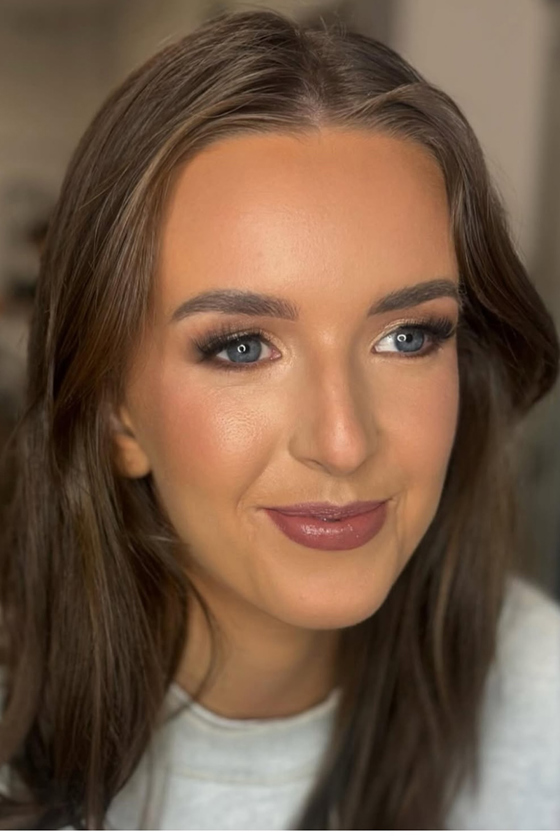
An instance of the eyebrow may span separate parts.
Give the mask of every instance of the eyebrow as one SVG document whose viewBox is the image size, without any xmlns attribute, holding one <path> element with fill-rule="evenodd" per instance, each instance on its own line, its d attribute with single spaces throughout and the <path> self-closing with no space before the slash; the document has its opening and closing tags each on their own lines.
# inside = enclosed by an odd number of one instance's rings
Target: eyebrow
<svg viewBox="0 0 560 840">
<path fill-rule="evenodd" d="M 194 314 L 211 311 L 226 314 L 241 314 L 252 316 L 270 317 L 294 321 L 299 320 L 299 309 L 290 301 L 280 297 L 243 290 L 229 289 L 215 289 L 200 294 L 182 303 L 172 314 L 170 322 L 174 323 Z M 462 309 L 462 294 L 457 284 L 448 279 L 434 279 L 395 290 L 379 299 L 368 309 L 366 318 L 388 312 L 413 307 L 434 299 L 445 297 L 454 298 Z"/>
</svg>

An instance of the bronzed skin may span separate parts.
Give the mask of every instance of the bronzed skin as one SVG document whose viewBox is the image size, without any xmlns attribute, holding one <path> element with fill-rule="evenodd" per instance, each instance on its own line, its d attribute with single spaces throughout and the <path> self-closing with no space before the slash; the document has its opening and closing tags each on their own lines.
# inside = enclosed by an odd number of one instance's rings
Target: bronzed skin
<svg viewBox="0 0 560 840">
<path fill-rule="evenodd" d="M 125 401 L 117 415 L 130 434 L 118 433 L 121 469 L 132 478 L 152 471 L 160 499 L 184 545 L 188 571 L 216 616 L 229 644 L 223 673 L 201 701 L 208 709 L 233 718 L 289 716 L 317 704 L 334 685 L 333 661 L 340 629 L 369 618 L 381 605 L 436 514 L 456 429 L 459 396 L 456 339 L 452 336 L 434 354 L 404 359 L 388 334 L 390 329 L 425 316 L 447 316 L 456 324 L 460 310 L 454 297 L 444 296 L 410 308 L 365 318 L 369 306 L 391 291 L 440 277 L 458 282 L 443 175 L 425 150 L 410 142 L 364 131 L 327 130 L 295 138 L 276 134 L 230 138 L 208 147 L 188 164 L 175 185 L 164 220 L 161 259 L 154 289 L 154 315 L 133 365 Z M 299 546 L 278 531 L 261 508 L 322 500 L 337 502 L 390 499 L 387 520 L 379 534 L 363 547 L 347 551 L 320 551 Z M 202 311 L 173 322 L 172 315 L 184 301 L 216 287 L 249 290 L 288 298 L 300 311 L 299 321 Z M 242 329 L 262 328 L 272 341 L 262 343 L 260 362 L 230 371 L 202 359 L 192 341 L 226 322 Z M 188 690 L 194 689 L 208 662 L 207 634 L 198 610 L 193 608 L 189 625 L 189 642 L 176 680 Z M 229 348 L 218 359 L 240 359 Z"/>
</svg>

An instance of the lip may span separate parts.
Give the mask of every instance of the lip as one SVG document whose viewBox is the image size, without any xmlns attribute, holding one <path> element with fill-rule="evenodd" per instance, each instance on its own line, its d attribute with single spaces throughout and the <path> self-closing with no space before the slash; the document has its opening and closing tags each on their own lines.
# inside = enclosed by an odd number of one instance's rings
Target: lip
<svg viewBox="0 0 560 840">
<path fill-rule="evenodd" d="M 342 518 L 337 521 L 322 520 L 317 516 L 299 516 L 292 513 L 288 514 L 278 509 L 264 509 L 269 517 L 282 533 L 291 540 L 306 547 L 327 551 L 338 550 L 347 550 L 360 547 L 372 540 L 384 525 L 387 513 L 387 502 L 382 502 L 364 512 Z"/>
<path fill-rule="evenodd" d="M 274 510 L 286 515 L 297 516 L 344 518 L 370 512 L 388 500 L 376 500 L 372 501 L 354 502 L 343 506 L 339 506 L 326 502 L 321 502 L 303 503 L 285 507 L 266 508 L 266 510 Z"/>
</svg>

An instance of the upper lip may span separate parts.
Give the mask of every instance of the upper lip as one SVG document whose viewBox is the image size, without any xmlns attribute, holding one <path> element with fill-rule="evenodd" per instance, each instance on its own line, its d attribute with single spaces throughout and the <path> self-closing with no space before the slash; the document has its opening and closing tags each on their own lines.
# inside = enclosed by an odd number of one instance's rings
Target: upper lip
<svg viewBox="0 0 560 840">
<path fill-rule="evenodd" d="M 272 510 L 276 510 L 284 514 L 298 516 L 310 516 L 340 518 L 356 515 L 370 511 L 382 504 L 385 500 L 373 501 L 354 502 L 343 506 L 339 506 L 326 502 L 317 502 L 303 503 L 285 507 L 279 507 L 267 508 Z"/>
</svg>

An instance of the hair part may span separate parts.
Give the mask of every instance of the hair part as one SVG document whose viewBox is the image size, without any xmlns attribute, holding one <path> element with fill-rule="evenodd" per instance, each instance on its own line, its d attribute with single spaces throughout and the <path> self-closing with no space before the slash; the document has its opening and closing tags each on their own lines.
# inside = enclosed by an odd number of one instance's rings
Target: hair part
<svg viewBox="0 0 560 840">
<path fill-rule="evenodd" d="M 102 827 L 110 802 L 129 779 L 162 723 L 163 702 L 185 647 L 190 598 L 200 599 L 178 555 L 178 539 L 157 500 L 151 476 L 130 481 L 117 472 L 110 423 L 110 408 L 122 400 L 129 365 L 150 317 L 163 214 L 178 173 L 199 151 L 218 141 L 249 133 L 303 134 L 333 128 L 381 132 L 418 143 L 434 157 L 445 178 L 464 309 L 458 335 L 461 412 L 438 513 L 381 607 L 371 618 L 342 632 L 340 679 L 343 691 L 333 739 L 296 829 L 442 829 L 452 796 L 467 773 L 476 773 L 477 729 L 486 676 L 495 652 L 497 626 L 509 572 L 519 563 L 511 441 L 518 420 L 551 388 L 558 374 L 558 340 L 553 323 L 513 248 L 503 209 L 490 180 L 478 142 L 458 106 L 387 46 L 337 25 L 320 29 L 301 25 L 274 11 L 252 11 L 220 14 L 151 58 L 110 95 L 88 128 L 70 162 L 43 251 L 31 333 L 25 407 L 8 453 L 16 468 L 13 498 L 5 513 L 0 558 L 0 594 L 6 698 L 0 729 L 0 763 L 13 771 L 13 791 L 0 800 L 1 828 Z"/>
</svg>

